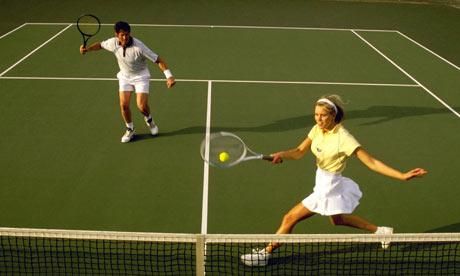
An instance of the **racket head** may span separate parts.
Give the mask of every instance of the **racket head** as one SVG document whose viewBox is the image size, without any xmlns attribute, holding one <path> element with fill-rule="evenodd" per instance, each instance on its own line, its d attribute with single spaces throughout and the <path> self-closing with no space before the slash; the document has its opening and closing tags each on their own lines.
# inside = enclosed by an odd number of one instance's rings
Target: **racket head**
<svg viewBox="0 0 460 276">
<path fill-rule="evenodd" d="M 86 44 L 90 37 L 94 36 L 95 35 L 100 31 L 101 25 L 100 21 L 97 16 L 90 14 L 82 14 L 77 20 L 77 27 L 78 31 L 82 34 L 83 38 L 83 44 L 86 48 Z"/>
<path fill-rule="evenodd" d="M 239 137 L 234 134 L 227 132 L 219 132 L 209 135 L 209 147 L 207 147 L 207 139 L 204 139 L 201 144 L 200 151 L 202 157 L 204 161 L 215 167 L 224 168 L 228 168 L 236 165 L 242 161 L 245 157 L 247 153 L 247 148 L 245 144 Z M 227 159 L 221 161 L 221 156 L 222 152 L 227 154 Z"/>
</svg>

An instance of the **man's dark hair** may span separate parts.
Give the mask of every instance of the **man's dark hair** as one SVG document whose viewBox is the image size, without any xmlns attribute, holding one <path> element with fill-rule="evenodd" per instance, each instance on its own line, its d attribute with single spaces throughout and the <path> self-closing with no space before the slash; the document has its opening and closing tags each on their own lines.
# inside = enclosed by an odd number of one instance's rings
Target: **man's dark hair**
<svg viewBox="0 0 460 276">
<path fill-rule="evenodd" d="M 131 30 L 130 26 L 127 22 L 121 21 L 119 21 L 115 23 L 114 28 L 116 33 L 118 33 L 122 30 L 126 32 L 131 32 Z"/>
</svg>

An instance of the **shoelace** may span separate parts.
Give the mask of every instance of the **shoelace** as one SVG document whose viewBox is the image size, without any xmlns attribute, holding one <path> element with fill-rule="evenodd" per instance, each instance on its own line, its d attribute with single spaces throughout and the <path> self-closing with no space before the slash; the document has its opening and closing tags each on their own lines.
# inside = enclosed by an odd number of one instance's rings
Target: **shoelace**
<svg viewBox="0 0 460 276">
<path fill-rule="evenodd" d="M 256 248 L 254 249 L 252 249 L 252 253 L 257 254 L 261 254 L 259 255 L 266 254 L 265 250 L 264 249 Z"/>
</svg>

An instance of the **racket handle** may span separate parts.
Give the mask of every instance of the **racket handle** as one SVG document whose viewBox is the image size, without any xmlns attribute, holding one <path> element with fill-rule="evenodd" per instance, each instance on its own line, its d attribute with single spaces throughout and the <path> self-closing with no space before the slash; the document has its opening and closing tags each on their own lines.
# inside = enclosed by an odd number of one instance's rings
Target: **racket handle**
<svg viewBox="0 0 460 276">
<path fill-rule="evenodd" d="M 261 158 L 264 160 L 272 162 L 274 159 L 274 157 L 273 156 L 265 155 Z M 279 162 L 280 163 L 284 162 L 283 161 L 282 158 Z"/>
</svg>

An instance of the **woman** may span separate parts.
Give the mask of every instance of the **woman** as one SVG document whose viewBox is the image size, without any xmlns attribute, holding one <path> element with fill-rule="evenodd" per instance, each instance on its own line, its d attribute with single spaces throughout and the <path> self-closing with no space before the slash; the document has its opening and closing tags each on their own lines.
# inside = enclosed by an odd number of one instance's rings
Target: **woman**
<svg viewBox="0 0 460 276">
<path fill-rule="evenodd" d="M 366 151 L 344 127 L 341 123 L 344 117 L 343 103 L 338 95 L 330 95 L 319 99 L 315 105 L 314 116 L 316 124 L 302 143 L 296 148 L 272 154 L 274 164 L 280 163 L 284 159 L 298 160 L 311 150 L 316 157 L 317 165 L 316 179 L 313 193 L 296 205 L 284 216 L 276 234 L 290 234 L 297 223 L 316 214 L 329 216 L 332 224 L 352 227 L 378 234 L 393 234 L 393 228 L 387 227 L 379 227 L 358 216 L 352 214 L 357 206 L 362 195 L 358 185 L 352 180 L 341 175 L 346 165 L 346 161 L 350 156 L 354 155 L 370 169 L 383 175 L 401 180 L 408 180 L 428 173 L 423 168 L 416 168 L 406 172 L 402 172 L 391 167 L 376 159 Z M 273 251 L 281 245 L 277 243 L 270 243 L 267 247 L 261 250 L 256 250 L 251 254 L 242 255 L 241 259 L 244 264 L 251 266 L 259 266 L 266 265 Z M 390 244 L 382 241 L 382 247 L 387 248 Z"/>
</svg>

